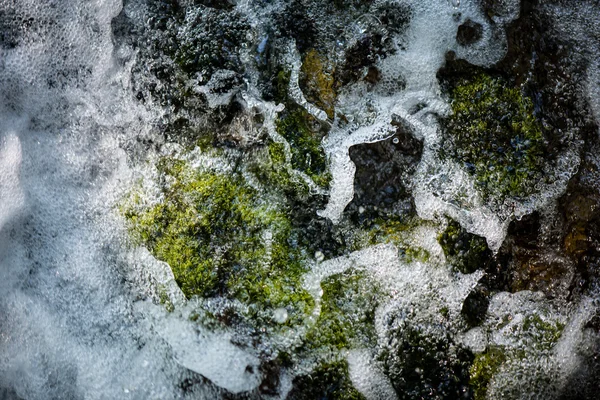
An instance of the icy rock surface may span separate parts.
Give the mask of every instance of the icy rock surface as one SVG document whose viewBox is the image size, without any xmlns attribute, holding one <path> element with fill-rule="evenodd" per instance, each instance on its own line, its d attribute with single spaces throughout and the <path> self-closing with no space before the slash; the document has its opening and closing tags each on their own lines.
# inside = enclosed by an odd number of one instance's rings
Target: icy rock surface
<svg viewBox="0 0 600 400">
<path fill-rule="evenodd" d="M 595 1 L 441 0 L 296 0 L 66 1 L 0 0 L 0 397 L 11 399 L 226 399 L 595 398 L 599 376 L 600 167 L 598 137 L 600 110 L 599 6 Z M 474 152 L 449 121 L 461 110 L 458 92 L 486 81 L 470 100 Z M 462 159 L 473 155 L 517 192 L 494 190 L 493 180 Z M 507 111 L 488 116 L 500 103 L 525 113 L 521 119 Z M 491 88 L 501 87 L 506 98 L 489 98 Z M 534 130 L 535 144 L 523 136 L 526 129 Z"/>
</svg>

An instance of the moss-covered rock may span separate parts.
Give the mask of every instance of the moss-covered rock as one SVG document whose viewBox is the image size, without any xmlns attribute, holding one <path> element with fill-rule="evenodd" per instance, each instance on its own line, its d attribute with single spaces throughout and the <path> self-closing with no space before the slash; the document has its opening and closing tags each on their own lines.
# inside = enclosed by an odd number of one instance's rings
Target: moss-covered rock
<svg viewBox="0 0 600 400">
<path fill-rule="evenodd" d="M 316 183 L 321 186 L 327 186 L 331 178 L 328 168 L 328 161 L 321 145 L 321 140 L 325 136 L 326 132 L 318 121 L 307 112 L 304 108 L 297 106 L 290 106 L 288 110 L 284 112 L 276 122 L 276 128 L 278 133 L 290 143 L 291 155 L 291 163 L 292 167 L 307 174 Z"/>
<path fill-rule="evenodd" d="M 533 365 L 532 360 L 538 361 L 548 356 L 550 350 L 556 345 L 562 334 L 565 325 L 556 320 L 534 312 L 526 315 L 517 323 L 511 321 L 511 317 L 507 316 L 499 322 L 498 328 L 508 329 L 510 338 L 505 344 L 500 345 L 496 344 L 488 346 L 482 353 L 477 354 L 470 368 L 470 379 L 469 384 L 473 391 L 475 400 L 485 399 L 490 385 L 501 369 L 516 372 Z M 537 384 L 551 378 L 547 371 L 539 370 L 531 373 L 536 376 L 532 383 Z M 494 386 L 498 385 L 501 392 L 507 388 L 502 388 L 503 383 L 501 379 L 496 381 Z"/>
<path fill-rule="evenodd" d="M 288 200 L 307 201 L 309 196 L 309 189 L 306 183 L 293 174 L 290 163 L 286 159 L 285 144 L 271 141 L 267 143 L 265 154 L 259 154 L 254 158 L 249 166 L 249 170 L 255 175 L 264 186 L 280 192 L 286 196 Z"/>
<path fill-rule="evenodd" d="M 348 374 L 348 366 L 346 361 L 334 361 L 323 364 L 310 374 L 301 376 L 294 380 L 294 388 L 290 393 L 286 399 L 291 400 L 320 399 L 327 400 L 363 400 L 366 398 L 353 387 Z"/>
<path fill-rule="evenodd" d="M 316 348 L 323 347 L 334 349 L 344 349 L 370 347 L 376 345 L 376 336 L 374 324 L 374 314 L 376 308 L 382 300 L 384 296 L 376 283 L 363 272 L 350 270 L 344 273 L 335 275 L 326 279 L 321 284 L 323 292 L 321 313 L 316 324 L 307 335 L 306 342 L 308 346 Z"/>
<path fill-rule="evenodd" d="M 533 102 L 521 92 L 521 88 L 509 86 L 503 79 L 481 74 L 470 80 L 465 80 L 455 86 L 451 93 L 452 115 L 444 122 L 447 138 L 446 154 L 460 162 L 468 172 L 474 176 L 477 185 L 486 196 L 493 195 L 502 198 L 527 196 L 536 192 L 535 186 L 543 180 L 545 162 L 544 151 L 545 145 L 541 127 L 533 112 Z"/>
<path fill-rule="evenodd" d="M 523 322 L 522 329 L 528 340 L 534 349 L 539 350 L 549 350 L 556 344 L 562 335 L 565 325 L 560 322 L 552 320 L 544 319 L 538 314 L 531 314 L 526 317 Z"/>
<path fill-rule="evenodd" d="M 289 218 L 278 206 L 265 203 L 257 190 L 248 185 L 242 175 L 234 173 L 230 175 L 194 169 L 184 161 L 164 158 L 158 167 L 164 179 L 161 189 L 161 200 L 156 204 L 147 206 L 140 204 L 134 205 L 126 213 L 132 233 L 159 259 L 168 263 L 173 271 L 175 279 L 187 297 L 198 296 L 209 297 L 218 295 L 237 299 L 246 304 L 255 303 L 265 308 L 286 308 L 292 319 L 301 317 L 312 307 L 313 299 L 301 286 L 301 279 L 307 268 L 296 245 Z"/>
<path fill-rule="evenodd" d="M 493 256 L 487 245 L 485 238 L 468 232 L 456 221 L 450 220 L 445 230 L 438 236 L 438 240 L 443 250 L 447 261 L 457 270 L 464 274 L 469 274 L 474 272 L 479 269 L 485 269 Z"/>
<path fill-rule="evenodd" d="M 506 360 L 505 350 L 500 347 L 490 347 L 484 352 L 476 355 L 472 365 L 470 368 L 470 379 L 469 384 L 472 388 L 475 400 L 485 400 L 489 383 L 501 366 Z"/>
</svg>

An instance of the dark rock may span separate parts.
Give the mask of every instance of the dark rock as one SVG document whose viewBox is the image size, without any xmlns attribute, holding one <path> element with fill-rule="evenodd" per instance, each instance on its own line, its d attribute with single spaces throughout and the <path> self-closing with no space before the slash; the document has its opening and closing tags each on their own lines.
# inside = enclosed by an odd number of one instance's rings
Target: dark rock
<svg viewBox="0 0 600 400">
<path fill-rule="evenodd" d="M 408 132 L 399 126 L 395 135 L 388 139 L 379 142 L 354 146 L 350 148 L 350 156 L 356 167 L 356 171 L 354 183 L 355 196 L 344 212 L 355 220 L 360 221 L 366 218 L 405 216 L 412 215 L 415 211 L 411 195 L 406 183 L 415 171 L 422 154 L 423 144 Z M 359 212 L 360 207 L 364 208 L 363 213 Z"/>
<path fill-rule="evenodd" d="M 414 399 L 418 398 L 431 399 L 456 398 L 468 398 L 472 395 L 468 386 L 469 376 L 469 368 L 473 360 L 473 356 L 471 352 L 454 343 L 444 327 L 439 325 L 430 325 L 416 322 L 411 315 L 398 310 L 394 315 L 388 315 L 386 322 L 388 331 L 386 333 L 387 343 L 382 343 L 379 352 L 378 359 L 381 363 L 384 371 L 391 381 L 397 393 L 399 399 Z"/>
<path fill-rule="evenodd" d="M 483 28 L 481 24 L 474 22 L 468 19 L 466 22 L 459 26 L 456 37 L 457 41 L 460 45 L 465 46 L 473 44 L 480 40 L 482 36 L 483 32 Z"/>
<path fill-rule="evenodd" d="M 481 284 L 471 291 L 463 303 L 463 306 L 461 310 L 461 314 L 469 326 L 472 327 L 480 325 L 485 319 L 489 303 L 489 291 L 485 289 Z"/>
</svg>

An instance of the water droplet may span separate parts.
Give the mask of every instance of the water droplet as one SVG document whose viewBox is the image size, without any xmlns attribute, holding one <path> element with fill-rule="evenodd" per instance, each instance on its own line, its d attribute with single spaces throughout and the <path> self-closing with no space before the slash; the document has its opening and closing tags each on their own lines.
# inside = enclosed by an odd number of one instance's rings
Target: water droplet
<svg viewBox="0 0 600 400">
<path fill-rule="evenodd" d="M 286 322 L 288 318 L 288 313 L 286 309 L 284 308 L 278 308 L 274 310 L 273 315 L 273 320 L 278 323 L 282 324 Z"/>
<path fill-rule="evenodd" d="M 321 251 L 317 251 L 315 254 L 315 258 L 317 262 L 321 262 L 323 261 L 325 257 L 323 253 Z"/>
<path fill-rule="evenodd" d="M 398 144 L 399 142 L 399 138 L 395 137 L 395 139 L 394 137 L 392 141 L 393 143 L 394 144 Z"/>
</svg>

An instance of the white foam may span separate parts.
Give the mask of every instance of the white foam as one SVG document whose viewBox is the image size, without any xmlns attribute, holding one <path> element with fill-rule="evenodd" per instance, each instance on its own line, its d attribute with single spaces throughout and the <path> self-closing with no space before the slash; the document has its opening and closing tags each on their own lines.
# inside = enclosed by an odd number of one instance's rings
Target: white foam
<svg viewBox="0 0 600 400">
<path fill-rule="evenodd" d="M 387 400 L 397 398 L 396 393 L 389 380 L 379 369 L 368 350 L 362 349 L 360 350 L 353 350 L 349 352 L 346 358 L 348 362 L 349 371 L 349 375 L 355 388 L 368 400 Z"/>
<path fill-rule="evenodd" d="M 1 137 L 0 142 L 0 203 L 2 206 L 0 209 L 0 232 L 4 226 L 19 210 L 22 206 L 24 199 L 24 195 L 19 183 L 19 171 L 22 157 L 20 141 L 15 134 L 9 133 Z"/>
<path fill-rule="evenodd" d="M 239 393 L 253 390 L 260 384 L 262 377 L 259 371 L 260 361 L 256 356 L 231 343 L 232 336 L 229 332 L 219 330 L 212 332 L 199 326 L 184 315 L 178 313 L 159 318 L 156 327 L 158 332 L 171 347 L 175 358 L 181 365 L 206 377 L 216 384 L 233 393 Z"/>
<path fill-rule="evenodd" d="M 118 217 L 117 204 L 125 192 L 134 186 L 122 147 L 129 145 L 138 137 L 152 137 L 150 128 L 160 117 L 160 110 L 145 110 L 131 98 L 128 72 L 114 62 L 110 20 L 120 12 L 120 1 L 76 2 L 55 2 L 51 5 L 25 0 L 6 5 L 15 25 L 8 28 L 19 31 L 14 48 L 0 47 L 0 117 L 3 123 L 0 141 L 0 317 L 0 394 L 6 389 L 23 399 L 74 398 L 175 398 L 183 395 L 179 383 L 189 378 L 197 379 L 192 372 L 177 363 L 169 346 L 153 329 L 153 321 L 135 305 L 139 299 L 157 297 L 157 287 L 164 287 L 174 303 L 184 301 L 168 267 L 135 250 L 128 254 L 123 221 Z M 189 391 L 199 398 L 217 398 L 220 390 L 208 385 L 196 385 Z"/>
</svg>

